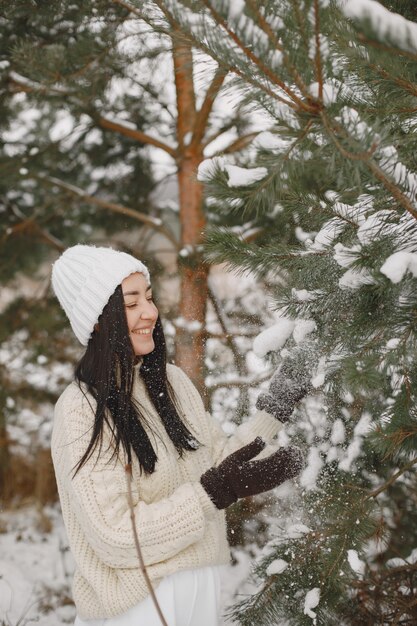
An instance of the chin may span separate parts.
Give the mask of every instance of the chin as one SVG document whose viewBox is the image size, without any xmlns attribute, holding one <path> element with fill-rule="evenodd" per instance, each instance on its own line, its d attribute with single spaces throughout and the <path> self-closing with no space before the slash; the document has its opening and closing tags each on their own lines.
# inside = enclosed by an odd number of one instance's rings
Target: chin
<svg viewBox="0 0 417 626">
<path fill-rule="evenodd" d="M 149 344 L 149 347 L 142 346 L 139 348 L 135 349 L 135 355 L 139 357 L 144 356 L 150 353 L 155 349 L 155 345 L 153 341 Z"/>
</svg>

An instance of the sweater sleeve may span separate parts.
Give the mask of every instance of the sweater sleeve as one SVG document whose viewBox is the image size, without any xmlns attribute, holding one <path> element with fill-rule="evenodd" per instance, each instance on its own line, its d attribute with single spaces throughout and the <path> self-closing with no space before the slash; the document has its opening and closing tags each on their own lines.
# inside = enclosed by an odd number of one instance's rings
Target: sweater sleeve
<svg viewBox="0 0 417 626">
<path fill-rule="evenodd" d="M 103 562 L 113 568 L 134 568 L 138 566 L 138 561 L 128 503 L 126 476 L 124 465 L 119 459 L 112 459 L 112 449 L 104 439 L 101 446 L 73 478 L 73 468 L 85 452 L 91 436 L 92 412 L 88 415 L 85 403 L 78 402 L 66 403 L 56 411 L 56 422 L 53 429 L 60 434 L 53 439 L 53 456 L 58 482 L 62 482 L 69 496 L 78 522 L 89 544 Z M 181 484 L 169 497 L 148 504 L 139 500 L 134 508 L 136 528 L 145 563 L 149 565 L 167 560 L 203 537 L 206 521 L 214 512 L 213 505 L 199 482 Z M 135 494 L 135 486 L 132 480 L 132 489 Z"/>
<path fill-rule="evenodd" d="M 233 435 L 229 436 L 224 432 L 218 420 L 212 417 L 209 412 L 206 412 L 204 406 L 201 396 L 187 375 L 180 368 L 175 367 L 180 383 L 185 386 L 186 392 L 192 400 L 193 404 L 199 412 L 205 413 L 208 427 L 214 465 L 217 465 L 230 454 L 249 443 L 259 436 L 268 444 L 277 434 L 282 427 L 282 423 L 265 411 L 256 411 L 255 415 L 250 419 L 237 427 Z"/>
</svg>

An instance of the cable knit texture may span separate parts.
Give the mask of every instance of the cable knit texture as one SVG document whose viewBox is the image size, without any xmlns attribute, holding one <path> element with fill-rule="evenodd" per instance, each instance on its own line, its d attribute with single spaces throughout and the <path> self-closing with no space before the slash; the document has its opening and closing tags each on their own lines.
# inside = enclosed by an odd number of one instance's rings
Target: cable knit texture
<svg viewBox="0 0 417 626">
<path fill-rule="evenodd" d="M 167 376 L 177 396 L 181 418 L 202 445 L 197 451 L 185 452 L 181 459 L 165 430 L 136 367 L 133 394 L 147 420 L 146 428 L 158 456 L 155 472 L 151 475 L 141 474 L 136 459 L 132 464 L 132 485 L 137 531 L 149 575 L 155 587 L 166 576 L 181 570 L 228 563 L 230 556 L 227 540 L 224 511 L 218 511 L 199 482 L 201 474 L 259 435 L 268 442 L 276 435 L 280 427 L 279 421 L 264 411 L 260 411 L 250 420 L 237 428 L 233 436 L 227 437 L 219 423 L 206 412 L 200 395 L 185 373 L 175 365 L 167 365 Z M 145 598 L 148 592 L 143 576 L 139 569 L 128 507 L 124 455 L 112 459 L 111 435 L 106 427 L 102 444 L 73 479 L 73 469 L 85 451 L 90 440 L 94 416 L 95 402 L 91 396 L 85 397 L 74 381 L 64 391 L 56 403 L 52 441 L 52 453 L 64 521 L 76 566 L 73 584 L 73 595 L 79 617 L 84 619 L 107 618 L 121 614 Z"/>
</svg>

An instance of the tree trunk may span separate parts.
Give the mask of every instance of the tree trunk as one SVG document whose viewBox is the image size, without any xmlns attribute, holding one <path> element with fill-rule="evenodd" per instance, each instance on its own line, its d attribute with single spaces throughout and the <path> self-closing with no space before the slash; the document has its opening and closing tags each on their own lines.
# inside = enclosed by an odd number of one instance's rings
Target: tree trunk
<svg viewBox="0 0 417 626">
<path fill-rule="evenodd" d="M 173 37 L 173 55 L 177 103 L 177 137 L 178 141 L 177 172 L 179 191 L 181 246 L 184 252 L 180 257 L 179 269 L 181 280 L 179 311 L 182 321 L 177 329 L 175 348 L 176 363 L 186 371 L 204 397 L 204 334 L 208 289 L 208 267 L 201 259 L 200 245 L 206 222 L 203 210 L 203 187 L 196 177 L 197 168 L 203 158 L 201 145 L 190 145 L 196 118 L 196 109 L 193 76 L 193 64 L 191 46 Z"/>
<path fill-rule="evenodd" d="M 3 410 L 0 409 L 0 501 L 7 501 L 10 497 L 10 477 L 9 473 L 10 465 L 10 457 L 8 445 L 8 441 L 6 427 L 6 419 Z"/>
<path fill-rule="evenodd" d="M 198 166 L 198 161 L 194 159 L 186 159 L 179 168 L 178 173 L 180 201 L 181 242 L 186 251 L 191 251 L 188 255 L 183 257 L 180 263 L 181 289 L 179 310 L 181 318 L 185 321 L 184 326 L 177 329 L 176 342 L 176 358 L 178 365 L 186 371 L 204 397 L 204 361 L 205 345 L 204 340 L 206 311 L 208 290 L 208 267 L 201 259 L 201 253 L 195 249 L 201 242 L 205 224 L 205 218 L 202 208 L 202 193 L 201 184 L 195 180 L 195 173 Z"/>
</svg>

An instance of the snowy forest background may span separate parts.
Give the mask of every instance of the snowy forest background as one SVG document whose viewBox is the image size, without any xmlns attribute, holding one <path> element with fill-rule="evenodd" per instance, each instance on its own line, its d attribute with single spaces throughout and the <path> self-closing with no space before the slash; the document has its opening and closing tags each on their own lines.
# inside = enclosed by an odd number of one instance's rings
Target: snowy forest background
<svg viewBox="0 0 417 626">
<path fill-rule="evenodd" d="M 54 401 L 70 380 L 81 351 L 50 289 L 50 266 L 62 250 L 76 242 L 110 245 L 137 255 L 148 264 L 169 343 L 169 357 L 186 370 L 202 392 L 208 408 L 229 433 L 253 411 L 255 399 L 282 358 L 290 355 L 310 362 L 314 391 L 298 408 L 278 443 L 294 442 L 304 450 L 307 465 L 300 478 L 265 495 L 239 502 L 227 512 L 234 563 L 225 571 L 223 591 L 230 622 L 245 626 L 417 624 L 417 408 L 417 156 L 417 8 L 415 0 L 112 0 L 66 1 L 0 1 L 0 168 L 0 279 L 0 626 L 72 624 L 75 613 L 70 588 L 73 565 L 59 511 L 49 448 Z"/>
</svg>

